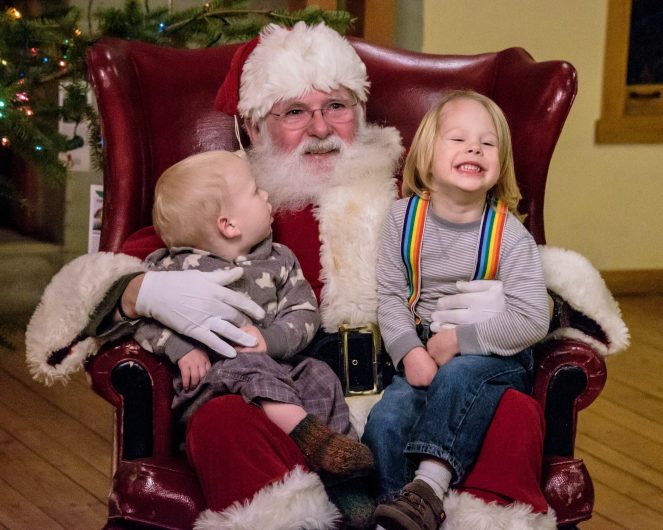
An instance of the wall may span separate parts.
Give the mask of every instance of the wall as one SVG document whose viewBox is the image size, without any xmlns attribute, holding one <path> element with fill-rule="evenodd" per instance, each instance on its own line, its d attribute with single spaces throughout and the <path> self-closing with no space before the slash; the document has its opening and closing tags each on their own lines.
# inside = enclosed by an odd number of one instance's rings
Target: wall
<svg viewBox="0 0 663 530">
<path fill-rule="evenodd" d="M 536 60 L 563 59 L 572 63 L 578 71 L 579 86 L 578 95 L 558 144 L 549 172 L 545 218 L 548 244 L 576 250 L 586 256 L 602 271 L 633 271 L 663 268 L 663 231 L 658 228 L 663 195 L 663 144 L 647 145 L 597 145 L 594 141 L 594 125 L 600 114 L 607 5 L 607 0 L 558 0 L 554 2 L 525 0 L 424 0 L 422 52 L 469 54 L 520 46 L 529 51 Z"/>
</svg>

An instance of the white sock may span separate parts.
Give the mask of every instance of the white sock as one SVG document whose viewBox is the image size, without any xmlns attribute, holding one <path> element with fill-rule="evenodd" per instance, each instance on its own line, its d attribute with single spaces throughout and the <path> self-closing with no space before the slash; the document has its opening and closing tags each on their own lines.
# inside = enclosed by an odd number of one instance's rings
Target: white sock
<svg viewBox="0 0 663 530">
<path fill-rule="evenodd" d="M 452 476 L 451 470 L 444 464 L 436 460 L 428 459 L 420 462 L 419 466 L 415 472 L 415 479 L 421 480 L 427 483 L 441 500 L 449 487 Z"/>
</svg>

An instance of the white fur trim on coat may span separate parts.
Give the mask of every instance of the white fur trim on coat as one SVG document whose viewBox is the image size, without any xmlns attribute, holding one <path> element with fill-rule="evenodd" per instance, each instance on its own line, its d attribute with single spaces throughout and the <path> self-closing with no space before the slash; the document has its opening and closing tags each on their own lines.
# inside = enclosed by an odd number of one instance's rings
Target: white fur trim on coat
<svg viewBox="0 0 663 530">
<path fill-rule="evenodd" d="M 336 527 L 341 518 L 339 511 L 329 500 L 322 483 L 316 474 L 305 471 L 298 466 L 281 481 L 268 485 L 255 494 L 251 500 L 244 503 L 236 502 L 222 512 L 217 512 L 207 509 L 200 514 L 194 525 L 194 530 L 256 530 L 260 529 L 279 530 L 330 530 Z"/>
<path fill-rule="evenodd" d="M 629 346 L 629 331 L 621 317 L 620 309 L 599 273 L 586 258 L 574 251 L 548 246 L 539 246 L 547 288 L 560 296 L 574 308 L 593 320 L 601 327 L 608 340 L 606 345 L 576 330 L 565 328 L 558 329 L 545 339 L 568 337 L 584 341 L 604 355 L 618 353 Z"/>
<path fill-rule="evenodd" d="M 342 86 L 353 92 L 360 102 L 366 102 L 369 84 L 365 65 L 349 42 L 334 30 L 323 24 L 309 26 L 302 22 L 289 29 L 275 24 L 266 25 L 260 36 L 259 43 L 247 59 L 242 71 L 238 107 L 239 113 L 255 122 L 266 116 L 276 102 L 299 97 L 313 90 L 328 92 Z"/>
<path fill-rule="evenodd" d="M 124 275 L 145 270 L 139 259 L 125 255 L 100 252 L 95 254 L 80 256 L 66 265 L 52 278 L 28 324 L 25 337 L 26 345 L 26 361 L 33 378 L 51 386 L 56 380 L 66 383 L 70 375 L 79 370 L 87 357 L 96 353 L 102 341 L 94 338 L 88 338 L 76 343 L 69 353 L 58 364 L 48 364 L 54 353 L 67 348 L 76 341 L 82 331 L 88 324 L 90 315 L 101 301 L 114 282 Z"/>
<path fill-rule="evenodd" d="M 470 494 L 464 492 L 460 493 L 450 490 L 444 501 L 444 506 L 446 518 L 439 530 L 555 530 L 557 526 L 553 510 L 549 508 L 548 513 L 544 514 L 533 512 L 530 506 L 519 502 L 515 502 L 507 506 L 502 506 L 495 503 L 486 503 Z"/>
<path fill-rule="evenodd" d="M 335 174 L 335 180 L 327 185 L 320 195 L 314 213 L 319 223 L 321 266 L 321 278 L 323 282 L 322 299 L 320 309 L 323 328 L 329 332 L 337 332 L 340 325 L 361 326 L 377 322 L 377 298 L 376 259 L 383 222 L 389 207 L 396 197 L 396 185 L 393 176 L 402 152 L 400 134 L 392 127 L 367 126 L 361 133 L 363 145 L 360 156 L 344 158 Z"/>
</svg>

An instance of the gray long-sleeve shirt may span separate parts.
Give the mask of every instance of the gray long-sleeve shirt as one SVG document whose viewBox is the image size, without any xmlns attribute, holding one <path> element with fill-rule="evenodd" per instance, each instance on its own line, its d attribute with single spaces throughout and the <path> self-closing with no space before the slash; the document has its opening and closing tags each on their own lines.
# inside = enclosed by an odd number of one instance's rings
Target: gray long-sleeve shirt
<svg viewBox="0 0 663 530">
<path fill-rule="evenodd" d="M 546 335 L 549 323 L 547 294 L 540 257 L 535 241 L 515 216 L 509 214 L 503 233 L 500 262 L 497 279 L 503 282 L 507 310 L 488 320 L 457 326 L 456 330 L 461 354 L 485 354 L 512 355 L 537 342 Z M 425 322 L 429 322 L 438 299 L 446 295 L 458 293 L 456 280 L 471 280 L 474 271 L 481 221 L 459 224 L 446 221 L 429 210 L 425 223 L 425 229 L 421 253 L 421 293 L 415 312 Z M 396 367 L 412 348 L 423 345 L 417 334 L 413 317 L 407 305 L 408 287 L 406 271 L 401 256 L 401 235 L 408 199 L 401 199 L 393 204 L 384 224 L 377 264 L 378 298 L 378 319 L 385 346 Z"/>
</svg>

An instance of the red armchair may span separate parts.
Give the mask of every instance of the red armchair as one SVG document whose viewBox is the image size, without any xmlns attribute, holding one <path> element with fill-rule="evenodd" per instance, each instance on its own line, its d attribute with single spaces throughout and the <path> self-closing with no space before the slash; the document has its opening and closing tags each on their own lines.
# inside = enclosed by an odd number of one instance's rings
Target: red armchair
<svg viewBox="0 0 663 530">
<path fill-rule="evenodd" d="M 118 251 L 135 231 L 150 225 L 154 183 L 165 168 L 190 154 L 213 149 L 237 149 L 233 119 L 213 110 L 214 95 L 226 72 L 236 44 L 198 51 L 174 49 L 106 38 L 89 49 L 88 58 L 89 71 L 98 102 L 104 141 L 105 169 L 104 174 L 105 196 L 100 250 Z M 430 55 L 380 47 L 360 40 L 351 40 L 367 67 L 372 86 L 367 111 L 368 121 L 398 127 L 407 147 L 423 114 L 444 88 L 471 88 L 492 97 L 503 109 L 512 128 L 516 172 L 524 198 L 521 209 L 528 214 L 526 225 L 539 243 L 544 243 L 543 205 L 548 166 L 557 140 L 576 93 L 576 72 L 570 64 L 561 61 L 535 62 L 524 50 L 517 48 L 471 56 Z M 196 479 L 178 448 L 182 433 L 176 432 L 169 408 L 172 396 L 170 367 L 130 341 L 107 346 L 86 364 L 96 391 L 115 406 L 115 440 L 108 529 L 151 525 L 163 528 L 189 528 L 199 511 L 206 507 Z M 571 340 L 557 340 L 538 345 L 535 396 L 546 412 L 544 490 L 561 526 L 570 527 L 590 517 L 593 505 L 593 484 L 582 461 L 573 458 L 577 411 L 589 405 L 599 395 L 606 378 L 605 365 L 599 354 L 584 343 Z"/>
</svg>

